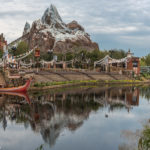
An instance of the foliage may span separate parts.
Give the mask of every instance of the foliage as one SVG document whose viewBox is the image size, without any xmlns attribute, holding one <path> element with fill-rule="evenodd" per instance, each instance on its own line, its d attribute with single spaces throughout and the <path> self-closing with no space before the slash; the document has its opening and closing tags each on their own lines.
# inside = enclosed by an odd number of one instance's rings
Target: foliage
<svg viewBox="0 0 150 150">
<path fill-rule="evenodd" d="M 107 80 L 104 82 L 108 83 L 131 83 L 140 82 L 140 80 L 134 80 L 136 79 L 132 80 L 109 80 L 111 81 Z"/>
<path fill-rule="evenodd" d="M 150 64 L 150 54 L 148 54 L 145 59 L 145 62 L 148 67 Z"/>
<path fill-rule="evenodd" d="M 51 61 L 52 60 L 54 55 L 57 55 L 58 61 L 67 61 L 74 60 L 74 66 L 77 68 L 90 68 L 88 67 L 92 68 L 95 61 L 97 61 L 103 58 L 107 55 L 111 56 L 110 57 L 118 59 L 126 57 L 126 52 L 124 50 L 120 49 L 114 49 L 101 51 L 101 50 L 96 49 L 92 51 L 87 51 L 87 50 L 80 47 L 76 46 L 73 52 L 59 53 L 55 54 L 55 53 L 41 53 L 40 59 L 43 59 L 47 61 Z M 28 46 L 27 43 L 26 43 L 22 41 L 22 42 L 19 43 L 16 49 L 11 50 L 10 53 L 11 53 L 16 56 L 26 52 L 28 50 Z M 34 58 L 33 54 L 29 56 L 24 60 L 29 61 L 30 59 L 34 59 Z"/>
<path fill-rule="evenodd" d="M 66 53 L 66 61 L 69 61 L 73 59 L 74 57 L 74 53 L 70 52 Z"/>
<path fill-rule="evenodd" d="M 44 150 L 44 145 L 43 144 L 41 145 L 37 148 L 34 150 Z"/>
<path fill-rule="evenodd" d="M 95 83 L 99 81 L 95 80 L 87 80 L 83 81 L 77 80 L 73 80 L 71 81 L 67 81 L 53 82 L 46 82 L 36 83 L 35 82 L 34 87 L 42 87 L 49 86 L 58 85 L 62 85 L 76 83 Z"/>
<path fill-rule="evenodd" d="M 95 60 L 96 61 L 97 61 L 103 58 L 107 55 L 109 55 L 113 58 L 119 59 L 122 58 L 126 57 L 126 52 L 124 50 L 120 50 L 114 49 L 115 50 L 110 50 L 106 51 L 108 50 L 101 51 L 96 49 L 90 52 L 85 49 L 77 49 L 73 52 L 62 53 L 56 54 L 58 57 L 58 61 L 67 61 L 71 60 L 75 59 L 73 60 L 78 60 L 78 62 L 79 64 L 84 63 L 89 61 L 90 64 L 93 64 Z"/>
<path fill-rule="evenodd" d="M 84 83 L 82 84 L 87 83 L 94 83 L 92 84 L 101 83 L 111 83 L 109 84 L 114 83 L 137 83 L 142 81 L 138 80 L 102 80 L 104 81 L 98 80 L 72 80 L 70 81 L 61 81 L 57 82 L 59 81 L 47 82 L 36 83 L 35 82 L 34 87 L 43 87 L 57 85 L 74 84 L 73 83 L 77 84 L 75 83 Z"/>
<path fill-rule="evenodd" d="M 0 58 L 4 57 L 3 56 L 3 50 L 0 49 Z"/>
<path fill-rule="evenodd" d="M 150 128 L 147 124 L 147 126 L 145 126 L 144 130 L 143 130 L 141 138 L 139 140 L 138 146 L 138 150 L 149 150 L 150 146 Z"/>
<path fill-rule="evenodd" d="M 63 59 L 63 55 L 64 54 L 61 53 L 57 54 L 57 57 L 58 61 L 62 61 Z"/>
<path fill-rule="evenodd" d="M 72 52 L 69 52 L 65 53 L 58 53 L 53 55 L 57 55 L 58 61 L 69 61 L 73 59 L 74 59 L 75 54 Z"/>
<path fill-rule="evenodd" d="M 53 58 L 53 54 L 51 53 L 45 53 L 41 54 L 41 57 L 40 58 L 45 60 L 46 61 L 51 61 Z"/>
<path fill-rule="evenodd" d="M 144 78 L 149 80 L 150 78 L 150 73 L 141 73 L 141 77 L 145 77 Z"/>
<path fill-rule="evenodd" d="M 148 54 L 148 55 L 142 58 L 141 58 L 140 62 L 141 66 L 150 66 L 150 54 Z"/>
<path fill-rule="evenodd" d="M 115 49 L 110 49 L 112 50 L 108 50 L 110 51 L 108 52 L 110 57 L 117 59 L 120 59 L 126 57 L 127 54 L 124 50 L 120 49 L 121 50 Z"/>
<path fill-rule="evenodd" d="M 111 111 L 115 110 L 119 110 L 120 108 L 120 110 L 126 107 L 122 104 L 120 103 L 116 104 L 112 104 L 110 105 L 110 109 Z"/>
<path fill-rule="evenodd" d="M 150 88 L 146 86 L 145 87 L 141 87 L 140 90 L 140 95 L 149 101 L 150 101 Z"/>
<path fill-rule="evenodd" d="M 146 66 L 146 63 L 144 58 L 141 58 L 140 61 L 140 66 Z"/>
<path fill-rule="evenodd" d="M 16 49 L 17 50 L 12 50 L 13 55 L 16 56 L 27 52 L 28 48 L 28 46 L 26 42 L 22 41 L 18 44 L 18 45 Z"/>
<path fill-rule="evenodd" d="M 92 63 L 95 63 L 93 62 L 101 59 L 107 55 L 108 53 L 109 52 L 105 51 L 94 50 L 94 51 L 87 53 L 88 58 L 90 58 Z"/>
</svg>

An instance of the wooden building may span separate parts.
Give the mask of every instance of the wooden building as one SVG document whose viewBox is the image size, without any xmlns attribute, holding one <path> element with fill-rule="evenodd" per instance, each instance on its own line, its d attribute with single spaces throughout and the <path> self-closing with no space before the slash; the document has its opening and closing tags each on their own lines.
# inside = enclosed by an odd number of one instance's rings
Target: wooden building
<svg viewBox="0 0 150 150">
<path fill-rule="evenodd" d="M 67 63 L 64 61 L 62 61 L 58 62 L 54 60 L 47 62 L 49 61 L 43 61 L 45 60 L 41 61 L 41 63 L 44 69 L 45 68 L 49 68 L 50 69 L 51 68 L 56 69 L 57 68 L 66 69 L 67 67 Z"/>
<path fill-rule="evenodd" d="M 132 53 L 129 51 L 131 50 L 129 50 L 126 57 L 121 59 L 114 59 L 109 56 L 108 55 L 104 57 L 104 58 L 98 61 L 94 62 L 94 68 L 96 68 L 100 71 L 103 71 L 108 73 L 112 73 L 127 74 L 134 74 L 139 75 L 140 73 L 140 61 L 138 57 L 134 57 Z"/>
</svg>

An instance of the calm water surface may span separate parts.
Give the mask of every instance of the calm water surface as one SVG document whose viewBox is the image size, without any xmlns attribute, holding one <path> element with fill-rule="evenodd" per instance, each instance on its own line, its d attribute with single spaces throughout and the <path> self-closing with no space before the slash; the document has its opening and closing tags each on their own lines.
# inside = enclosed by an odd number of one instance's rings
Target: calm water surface
<svg viewBox="0 0 150 150">
<path fill-rule="evenodd" d="M 146 122 L 150 119 L 150 86 L 135 87 L 129 86 L 105 87 L 100 86 L 98 87 L 86 87 L 70 88 L 56 91 L 42 92 L 28 93 L 28 95 L 22 94 L 18 95 L 6 94 L 1 93 L 0 102 L 0 150 L 46 150 L 50 149 L 55 150 L 128 150 L 133 150 L 137 148 L 140 132 Z"/>
</svg>

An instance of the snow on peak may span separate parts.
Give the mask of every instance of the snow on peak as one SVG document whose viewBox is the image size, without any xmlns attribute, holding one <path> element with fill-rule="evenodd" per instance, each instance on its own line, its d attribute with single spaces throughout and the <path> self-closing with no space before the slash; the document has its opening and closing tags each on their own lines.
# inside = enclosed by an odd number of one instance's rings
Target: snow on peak
<svg viewBox="0 0 150 150">
<path fill-rule="evenodd" d="M 52 4 L 49 8 L 48 7 L 44 13 L 44 15 L 43 15 L 41 20 L 43 24 L 51 25 L 55 25 L 57 23 L 62 24 L 63 22 L 58 12 L 56 7 L 53 5 Z"/>
<path fill-rule="evenodd" d="M 58 12 L 56 7 L 52 4 L 51 3 L 50 10 L 52 12 L 53 12 L 55 18 L 58 18 L 61 22 L 62 20 Z"/>
<path fill-rule="evenodd" d="M 31 31 L 32 34 L 30 36 L 34 35 L 33 38 L 37 37 L 37 39 L 41 36 L 39 35 L 43 35 L 49 38 L 50 35 L 53 40 L 54 38 L 54 44 L 52 49 L 54 50 L 57 44 L 57 42 L 64 42 L 67 40 L 69 40 L 73 42 L 80 41 L 80 40 L 85 42 L 86 43 L 90 43 L 90 39 L 88 35 L 85 31 L 84 28 L 75 21 L 72 22 L 68 24 L 65 24 L 62 20 L 55 6 L 53 5 L 52 5 L 48 8 L 47 8 L 43 15 L 41 19 L 34 21 L 32 25 L 32 27 L 30 30 L 30 24 L 28 23 L 26 23 L 24 31 L 24 33 L 27 33 Z"/>
<path fill-rule="evenodd" d="M 83 40 L 88 41 L 87 35 L 84 31 L 84 29 L 80 30 L 79 28 L 81 28 L 79 24 L 78 23 L 74 21 L 73 24 L 76 27 L 73 27 L 70 25 L 67 26 L 62 20 L 58 12 L 56 7 L 55 6 L 51 4 L 52 5 L 48 8 L 47 8 L 42 17 L 41 20 L 39 20 L 35 21 L 37 30 L 41 30 L 39 31 L 45 34 L 50 33 L 52 35 L 54 39 L 55 37 L 55 41 L 54 48 L 58 41 L 63 41 L 64 43 L 66 39 L 69 39 L 75 41 L 79 39 L 85 39 Z M 42 26 L 46 26 L 43 28 L 42 30 Z"/>
</svg>

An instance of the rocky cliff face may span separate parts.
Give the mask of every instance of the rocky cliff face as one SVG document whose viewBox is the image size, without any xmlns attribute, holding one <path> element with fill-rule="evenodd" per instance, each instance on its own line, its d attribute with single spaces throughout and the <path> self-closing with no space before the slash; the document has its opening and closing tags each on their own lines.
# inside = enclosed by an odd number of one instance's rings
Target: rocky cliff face
<svg viewBox="0 0 150 150">
<path fill-rule="evenodd" d="M 24 30 L 23 35 L 27 34 L 27 38 L 26 42 L 28 43 L 30 48 L 39 47 L 42 52 L 46 52 L 49 50 L 60 53 L 63 52 L 69 51 L 73 51 L 78 48 L 86 49 L 90 51 L 95 49 L 99 49 L 98 44 L 92 42 L 89 35 L 85 32 L 84 28 L 75 21 L 73 21 L 69 24 L 65 24 L 62 20 L 55 6 L 51 5 L 50 7 L 46 9 L 42 18 L 33 22 L 31 29 L 30 30 L 29 24 L 26 23 Z"/>
<path fill-rule="evenodd" d="M 30 32 L 30 25 L 27 21 L 24 28 L 23 35 L 24 35 Z"/>
</svg>

